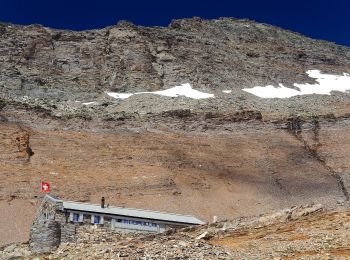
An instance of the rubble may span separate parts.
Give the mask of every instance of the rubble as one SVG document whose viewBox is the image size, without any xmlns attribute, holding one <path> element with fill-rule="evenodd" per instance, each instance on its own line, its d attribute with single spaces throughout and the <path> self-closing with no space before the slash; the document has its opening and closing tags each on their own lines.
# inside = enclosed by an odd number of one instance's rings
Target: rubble
<svg viewBox="0 0 350 260">
<path fill-rule="evenodd" d="M 342 210 L 324 211 L 322 205 L 306 205 L 288 209 L 264 216 L 259 216 L 247 219 L 239 219 L 200 226 L 196 228 L 185 228 L 178 230 L 173 230 L 163 234 L 113 233 L 106 237 L 101 237 L 100 229 L 92 228 L 87 229 L 80 239 L 74 243 L 64 243 L 55 251 L 48 255 L 42 254 L 33 254 L 29 253 L 27 244 L 15 244 L 4 247 L 0 253 L 0 259 L 11 259 L 11 257 L 25 257 L 43 259 L 149 259 L 257 259 L 283 259 L 287 257 L 298 259 L 312 254 L 319 255 L 319 252 L 328 252 L 329 257 L 336 256 L 345 258 L 350 255 L 350 250 L 348 246 L 350 242 L 350 228 L 349 224 L 350 216 L 349 210 Z M 269 221 L 260 222 L 263 217 Z M 261 222 L 266 225 L 261 227 Z M 282 217 L 288 215 L 293 217 Z"/>
</svg>

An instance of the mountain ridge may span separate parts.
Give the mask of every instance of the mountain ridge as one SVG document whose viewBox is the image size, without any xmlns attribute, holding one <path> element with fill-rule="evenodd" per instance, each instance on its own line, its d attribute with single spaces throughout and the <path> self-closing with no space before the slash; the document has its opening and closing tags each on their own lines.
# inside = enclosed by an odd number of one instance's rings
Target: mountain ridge
<svg viewBox="0 0 350 260">
<path fill-rule="evenodd" d="M 56 195 L 64 199 L 97 203 L 103 195 L 111 205 L 124 206 L 193 215 L 208 221 L 217 216 L 219 220 L 256 215 L 294 206 L 321 202 L 326 208 L 345 207 L 349 204 L 350 178 L 350 136 L 350 92 L 333 91 L 328 95 L 311 94 L 284 98 L 261 98 L 242 89 L 260 86 L 284 86 L 298 92 L 296 83 L 316 85 L 317 81 L 306 73 L 310 70 L 318 70 L 323 75 L 344 75 L 350 72 L 350 48 L 308 38 L 279 28 L 250 21 L 229 19 L 209 20 L 192 18 L 173 21 L 169 27 L 139 27 L 126 22 L 99 30 L 83 31 L 79 32 L 49 29 L 39 26 L 0 25 L 0 175 L 0 211 L 9 213 L 0 220 L 1 231 L 8 237 L 0 236 L 0 244 L 27 241 L 30 222 L 43 195 L 38 188 L 41 181 L 49 182 Z M 196 99 L 174 94 L 167 96 L 163 92 L 183 84 L 194 91 L 206 92 L 208 98 Z M 110 92 L 126 94 L 139 93 L 124 99 L 109 96 Z M 26 214 L 19 214 L 24 207 Z"/>
</svg>

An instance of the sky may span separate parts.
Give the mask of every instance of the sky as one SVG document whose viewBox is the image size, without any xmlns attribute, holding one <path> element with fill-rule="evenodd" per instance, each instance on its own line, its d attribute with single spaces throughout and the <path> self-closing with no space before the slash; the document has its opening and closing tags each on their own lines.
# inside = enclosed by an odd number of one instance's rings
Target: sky
<svg viewBox="0 0 350 260">
<path fill-rule="evenodd" d="M 243 1 L 227 0 L 219 0 L 213 1 L 203 0 L 199 1 L 195 0 L 150 0 L 138 1 L 128 0 L 118 1 L 98 0 L 94 1 L 88 0 L 83 1 L 77 0 L 0 0 L 0 21 L 18 24 L 31 24 L 35 23 L 54 28 L 77 30 L 94 29 L 116 24 L 120 20 L 128 20 L 137 25 L 152 26 L 167 26 L 173 19 L 186 18 L 196 16 L 208 19 L 214 19 L 220 17 L 226 17 L 245 18 L 282 27 L 283 28 L 298 32 L 313 38 L 326 40 L 350 47 L 350 0 L 318 0 L 296 0 L 292 1 L 284 0 L 248 0 Z"/>
</svg>

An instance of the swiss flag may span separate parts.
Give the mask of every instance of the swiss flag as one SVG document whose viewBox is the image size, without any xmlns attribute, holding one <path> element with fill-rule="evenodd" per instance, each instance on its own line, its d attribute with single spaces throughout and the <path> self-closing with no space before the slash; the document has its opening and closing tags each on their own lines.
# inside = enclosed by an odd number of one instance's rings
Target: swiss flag
<svg viewBox="0 0 350 260">
<path fill-rule="evenodd" d="M 50 184 L 47 182 L 41 182 L 41 191 L 44 192 L 49 192 L 52 190 L 50 188 Z"/>
</svg>

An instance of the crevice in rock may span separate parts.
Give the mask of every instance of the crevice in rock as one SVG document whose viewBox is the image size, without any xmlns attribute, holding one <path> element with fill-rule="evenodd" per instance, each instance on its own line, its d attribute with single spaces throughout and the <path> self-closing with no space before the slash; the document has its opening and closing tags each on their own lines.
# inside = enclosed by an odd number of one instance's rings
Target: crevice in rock
<svg viewBox="0 0 350 260">
<path fill-rule="evenodd" d="M 312 121 L 313 140 L 315 143 L 310 145 L 302 136 L 302 130 L 303 120 L 298 117 L 296 118 L 292 118 L 288 119 L 287 124 L 287 131 L 294 136 L 297 140 L 301 142 L 305 150 L 315 159 L 336 179 L 337 183 L 343 194 L 346 200 L 349 201 L 350 197 L 349 192 L 347 189 L 341 176 L 329 166 L 327 164 L 325 160 L 318 152 L 319 149 L 322 145 L 319 140 L 319 136 L 320 126 L 319 120 L 317 118 Z"/>
<path fill-rule="evenodd" d="M 282 186 L 281 180 L 278 176 L 276 171 L 271 171 L 271 175 L 275 185 L 279 188 L 278 189 L 286 191 L 288 193 L 283 185 Z"/>
</svg>

